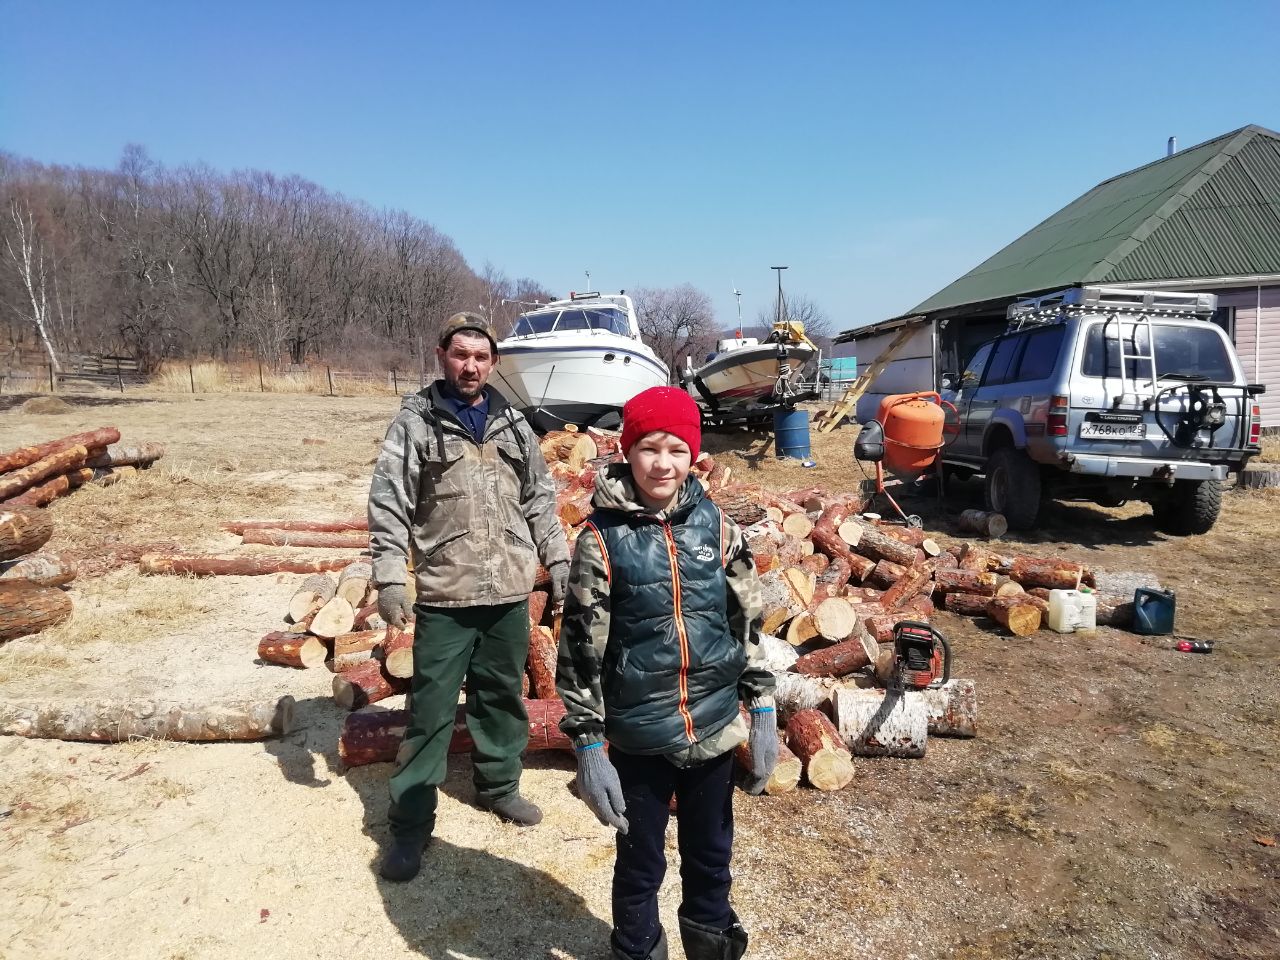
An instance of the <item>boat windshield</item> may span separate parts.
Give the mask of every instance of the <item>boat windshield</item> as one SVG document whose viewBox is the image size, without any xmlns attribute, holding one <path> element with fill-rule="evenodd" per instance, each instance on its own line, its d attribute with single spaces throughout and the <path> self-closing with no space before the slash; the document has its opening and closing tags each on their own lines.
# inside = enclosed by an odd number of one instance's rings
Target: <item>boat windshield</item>
<svg viewBox="0 0 1280 960">
<path fill-rule="evenodd" d="M 622 310 L 614 308 L 576 308 L 553 312 L 549 311 L 526 314 L 520 317 L 516 325 L 513 335 L 518 337 L 560 331 L 602 331 L 627 336 L 632 335 L 626 316 Z"/>
</svg>

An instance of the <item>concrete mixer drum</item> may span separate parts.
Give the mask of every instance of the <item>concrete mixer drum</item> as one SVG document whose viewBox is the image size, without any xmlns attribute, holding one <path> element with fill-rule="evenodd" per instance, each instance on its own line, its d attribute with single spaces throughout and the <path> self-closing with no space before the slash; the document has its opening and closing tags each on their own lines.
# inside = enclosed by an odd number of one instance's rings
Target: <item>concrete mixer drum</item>
<svg viewBox="0 0 1280 960">
<path fill-rule="evenodd" d="M 935 391 L 909 394 L 889 395 L 882 400 L 876 419 L 882 424 L 884 433 L 884 450 L 883 465 L 886 470 L 901 477 L 914 479 L 927 471 L 937 462 L 939 453 L 944 444 L 944 425 L 946 418 L 941 397 Z"/>
</svg>

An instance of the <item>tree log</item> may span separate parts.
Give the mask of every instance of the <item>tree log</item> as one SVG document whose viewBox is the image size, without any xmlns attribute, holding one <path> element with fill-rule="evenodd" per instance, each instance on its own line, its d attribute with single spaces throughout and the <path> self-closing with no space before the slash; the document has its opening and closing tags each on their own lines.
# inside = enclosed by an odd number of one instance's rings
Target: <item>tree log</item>
<svg viewBox="0 0 1280 960">
<path fill-rule="evenodd" d="M 927 748 L 928 710 L 923 700 L 898 692 L 875 690 L 841 689 L 832 694 L 832 708 L 835 726 L 843 741 L 855 756 L 884 756 L 913 759 L 923 757 Z"/>
<path fill-rule="evenodd" d="M 77 468 L 29 488 L 23 493 L 4 502 L 4 507 L 42 507 L 90 482 L 94 476 L 94 470 L 90 468 Z"/>
<path fill-rule="evenodd" d="M 935 570 L 950 569 L 957 569 L 959 565 L 957 557 L 952 553 L 943 549 L 940 553 L 933 558 L 934 562 Z"/>
<path fill-rule="evenodd" d="M 548 700 L 557 698 L 556 683 L 556 667 L 558 648 L 551 628 L 543 626 L 533 626 L 531 630 L 528 657 L 528 666 L 531 682 L 531 691 L 535 699 Z"/>
<path fill-rule="evenodd" d="M 0 562 L 31 554 L 49 541 L 53 533 L 53 521 L 49 515 L 31 507 L 0 506 Z"/>
<path fill-rule="evenodd" d="M 879 602 L 886 612 L 892 612 L 901 609 L 918 595 L 927 593 L 932 590 L 933 569 L 931 565 L 925 564 L 908 569 L 896 582 L 886 589 Z"/>
<path fill-rule="evenodd" d="M 252 576 L 282 573 L 310 573 L 340 570 L 359 558 L 343 557 L 309 558 L 263 554 L 243 556 L 185 555 L 144 554 L 139 561 L 140 572 L 149 575 L 175 575 L 218 576 L 223 575 Z"/>
<path fill-rule="evenodd" d="M 379 645 L 384 671 L 391 677 L 401 680 L 410 680 L 414 673 L 414 631 L 410 629 L 400 629 L 394 626 L 388 626 Z"/>
<path fill-rule="evenodd" d="M 63 622 L 72 615 L 72 600 L 62 591 L 54 587 L 41 586 L 22 580 L 2 580 L 0 584 L 0 643 L 40 632 Z"/>
<path fill-rule="evenodd" d="M 1021 595 L 1025 593 L 1024 588 L 1020 584 L 1015 581 L 1003 578 L 997 587 L 994 595 L 1000 597 L 1005 597 Z"/>
<path fill-rule="evenodd" d="M 409 690 L 409 681 L 393 677 L 386 673 L 382 662 L 377 659 L 371 659 L 349 670 L 334 676 L 332 686 L 334 700 L 342 709 L 353 710 Z"/>
<path fill-rule="evenodd" d="M 299 588 L 290 599 L 287 612 L 288 618 L 291 622 L 300 623 L 308 620 L 327 602 L 335 595 L 336 585 L 333 579 L 326 574 L 313 574 L 306 577 Z"/>
<path fill-rule="evenodd" d="M 785 515 L 782 526 L 783 531 L 789 535 L 802 539 L 807 538 L 812 532 L 814 528 L 814 522 L 802 511 Z"/>
<path fill-rule="evenodd" d="M 133 466 L 122 466 L 118 467 L 92 467 L 92 484 L 98 487 L 109 487 L 131 479 L 136 476 L 138 468 Z"/>
<path fill-rule="evenodd" d="M 408 710 L 379 710 L 352 712 L 344 720 L 338 743 L 339 757 L 347 768 L 378 762 L 393 762 L 410 720 Z M 527 750 L 532 752 L 549 750 L 572 751 L 572 743 L 559 729 L 558 725 L 566 710 L 560 700 L 524 700 L 524 707 L 528 716 L 529 740 Z M 474 746 L 466 726 L 465 705 L 458 705 L 449 749 L 449 753 L 468 753 Z"/>
<path fill-rule="evenodd" d="M 355 611 L 349 602 L 339 596 L 334 596 L 323 605 L 311 618 L 307 625 L 310 632 L 320 637 L 331 640 L 339 635 L 350 632 L 354 629 Z"/>
<path fill-rule="evenodd" d="M 241 535 L 247 530 L 268 530 L 298 532 L 331 532 L 369 531 L 367 518 L 353 518 L 348 520 L 330 521 L 284 520 L 236 521 L 222 524 L 222 528 L 234 534 Z"/>
<path fill-rule="evenodd" d="M 1008 529 L 1008 523 L 1003 514 L 973 509 L 961 511 L 957 521 L 959 527 L 962 531 L 977 533 L 989 539 L 997 539 L 1004 536 Z"/>
<path fill-rule="evenodd" d="M 977 711 L 976 688 L 974 681 L 965 679 L 950 679 L 940 687 L 905 694 L 909 698 L 918 696 L 925 704 L 928 714 L 928 733 L 932 735 L 965 738 L 975 737 L 977 733 Z"/>
<path fill-rule="evenodd" d="M 538 625 L 543 622 L 547 608 L 551 605 L 549 591 L 543 590 L 535 590 L 530 594 L 528 602 L 530 626 Z"/>
<path fill-rule="evenodd" d="M 786 671 L 795 663 L 799 656 L 794 647 L 784 640 L 770 634 L 762 633 L 760 637 L 760 648 L 765 667 L 772 672 L 779 673 Z"/>
<path fill-rule="evenodd" d="M 740 526 L 745 528 L 757 523 L 765 518 L 765 510 L 753 491 L 735 486 L 730 486 L 722 489 L 712 489 L 709 494 L 712 500 L 721 511 L 732 519 Z"/>
<path fill-rule="evenodd" d="M 852 605 L 842 598 L 832 597 L 817 603 L 811 611 L 813 623 L 819 635 L 831 642 L 840 642 L 850 637 L 857 625 L 857 619 Z"/>
<path fill-rule="evenodd" d="M 921 548 L 927 536 L 922 529 L 911 527 L 903 527 L 895 525 L 882 523 L 876 525 L 875 529 L 882 534 L 914 548 Z"/>
<path fill-rule="evenodd" d="M 350 549 L 363 549 L 369 547 L 369 534 L 357 531 L 340 533 L 273 530 L 255 528 L 246 530 L 242 535 L 242 543 L 249 544 L 317 548 Z"/>
<path fill-rule="evenodd" d="M 976 617 L 988 615 L 988 603 L 992 599 L 989 595 L 960 593 L 947 593 L 944 597 L 944 609 L 949 612 L 964 616 Z"/>
<path fill-rule="evenodd" d="M 558 461 L 565 464 L 574 472 L 580 471 L 586 463 L 599 455 L 598 447 L 594 439 L 586 433 L 563 431 L 550 431 L 541 440 L 539 445 L 546 461 Z"/>
<path fill-rule="evenodd" d="M 843 677 L 861 669 L 874 661 L 879 652 L 878 644 L 866 636 L 855 636 L 854 638 L 838 643 L 833 646 L 807 654 L 799 658 L 791 669 L 796 673 L 808 676 Z"/>
<path fill-rule="evenodd" d="M 76 445 L 44 457 L 29 465 L 0 476 L 0 501 L 16 497 L 29 488 L 36 485 L 49 478 L 75 470 L 83 468 L 88 457 L 88 450 L 82 445 Z"/>
<path fill-rule="evenodd" d="M 936 570 L 935 579 L 938 589 L 945 593 L 964 593 L 991 596 L 996 594 L 999 581 L 998 575 L 990 572 L 959 569 Z"/>
<path fill-rule="evenodd" d="M 107 446 L 100 452 L 91 455 L 86 462 L 86 466 L 98 468 L 109 468 L 125 466 L 147 467 L 162 457 L 165 451 L 164 444 L 156 442 L 147 442 L 142 444 L 130 445 L 116 443 Z"/>
<path fill-rule="evenodd" d="M 813 614 L 806 610 L 800 612 L 786 624 L 784 637 L 787 643 L 793 647 L 797 647 L 820 638 L 819 632 L 814 622 Z"/>
<path fill-rule="evenodd" d="M 386 636 L 386 628 L 378 630 L 371 629 L 349 632 L 335 637 L 332 642 L 333 650 L 335 656 L 346 654 L 371 651 L 381 645 Z M 412 633 L 412 629 L 408 628 L 407 632 Z"/>
<path fill-rule="evenodd" d="M 775 672 L 775 688 L 774 695 L 780 723 L 784 723 L 797 712 L 808 709 L 819 709 L 828 706 L 832 691 L 844 685 L 845 681 L 838 678 L 811 677 L 791 672 Z"/>
<path fill-rule="evenodd" d="M 866 578 L 867 582 L 885 590 L 891 587 L 901 579 L 907 573 L 907 568 L 899 564 L 888 561 L 882 560 L 875 563 L 871 572 Z"/>
<path fill-rule="evenodd" d="M 957 556 L 959 569 L 978 571 L 992 571 L 998 566 L 999 562 L 998 558 L 989 552 L 973 544 L 967 542 L 960 545 L 960 550 Z"/>
<path fill-rule="evenodd" d="M 372 575 L 372 566 L 370 562 L 361 560 L 353 563 L 344 568 L 339 574 L 336 591 L 336 595 L 346 600 L 355 610 L 363 606 L 371 585 Z"/>
<path fill-rule="evenodd" d="M 1011 578 L 1026 587 L 1043 587 L 1051 589 L 1078 589 L 1084 572 L 1083 565 L 1060 559 L 1044 559 L 1022 556 L 1014 557 L 1009 574 Z"/>
<path fill-rule="evenodd" d="M 821 790 L 835 790 L 843 788 L 853 779 L 854 771 L 850 754 L 831 720 L 817 710 L 800 710 L 789 719 L 786 729 L 786 744 L 801 762 L 805 777 L 812 786 Z"/>
<path fill-rule="evenodd" d="M 886 560 L 908 568 L 916 563 L 916 547 L 889 536 L 879 528 L 871 526 L 864 526 L 857 548 L 857 552 L 874 560 Z"/>
<path fill-rule="evenodd" d="M 802 776 L 803 766 L 800 760 L 788 748 L 779 734 L 777 761 L 762 791 L 765 795 L 774 796 L 792 792 L 796 789 Z M 748 741 L 741 744 L 736 748 L 735 758 L 741 771 L 745 774 L 752 766 L 752 759 Z"/>
<path fill-rule="evenodd" d="M 0 474 L 20 469 L 52 455 L 76 446 L 83 446 L 88 450 L 96 452 L 120 440 L 120 433 L 116 428 L 106 427 L 84 433 L 77 434 L 42 444 L 18 448 L 0 454 Z"/>
<path fill-rule="evenodd" d="M 194 742 L 259 740 L 291 733 L 294 725 L 294 697 L 284 696 L 277 700 L 187 703 L 146 700 L 27 704 L 0 704 L 0 733 L 39 738 L 76 741 L 119 742 L 137 738 Z"/>
<path fill-rule="evenodd" d="M 801 558 L 800 565 L 802 569 L 816 577 L 820 577 L 830 563 L 829 559 L 824 554 L 818 553 Z"/>
<path fill-rule="evenodd" d="M 377 590 L 372 590 L 370 602 L 356 612 L 353 622 L 353 630 L 360 631 L 383 631 L 388 626 L 379 613 L 377 601 Z"/>
<path fill-rule="evenodd" d="M 808 574 L 796 568 L 789 568 L 770 572 L 760 578 L 763 609 L 762 630 L 773 634 L 806 608 L 812 597 L 812 589 L 808 591 L 807 598 L 801 591 L 801 586 L 808 583 Z"/>
<path fill-rule="evenodd" d="M 987 607 L 988 615 L 1017 636 L 1027 636 L 1040 628 L 1042 616 L 1039 608 L 1022 596 L 991 598 Z"/>
<path fill-rule="evenodd" d="M 258 647 L 258 658 L 265 663 L 298 668 L 311 668 L 323 665 L 329 654 L 327 646 L 320 638 L 306 634 L 290 632 L 274 632 L 266 635 L 260 640 Z"/>
<path fill-rule="evenodd" d="M 1127 598 L 1103 594 L 1095 594 L 1097 624 L 1128 630 L 1132 628 L 1134 613 L 1134 605 L 1132 596 Z M 1047 616 L 1047 599 L 1045 605 L 1044 615 Z"/>
<path fill-rule="evenodd" d="M 0 580 L 23 581 L 36 585 L 49 587 L 67 585 L 77 577 L 78 569 L 74 561 L 66 560 L 54 554 L 42 553 L 35 553 L 14 560 L 0 561 Z"/>
</svg>

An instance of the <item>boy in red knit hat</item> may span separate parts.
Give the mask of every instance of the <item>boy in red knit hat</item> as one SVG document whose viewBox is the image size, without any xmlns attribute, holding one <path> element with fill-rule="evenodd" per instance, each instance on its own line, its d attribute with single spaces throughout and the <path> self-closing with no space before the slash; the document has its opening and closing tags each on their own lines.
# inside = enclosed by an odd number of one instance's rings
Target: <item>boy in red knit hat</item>
<svg viewBox="0 0 1280 960">
<path fill-rule="evenodd" d="M 734 748 L 748 740 L 752 759 L 745 786 L 754 793 L 762 790 L 777 758 L 777 737 L 772 677 L 759 650 L 760 586 L 751 554 L 739 527 L 716 507 L 689 472 L 700 448 L 700 412 L 687 392 L 662 386 L 638 394 L 623 407 L 622 447 L 627 460 L 597 475 L 593 513 L 576 544 L 560 637 L 557 686 L 567 710 L 561 726 L 576 746 L 579 793 L 600 821 L 617 829 L 611 947 L 614 960 L 667 960 L 666 936 L 659 922 L 657 896 L 666 868 L 664 843 L 671 799 L 676 797 L 682 888 L 678 927 L 688 960 L 741 958 L 748 938 L 730 905 Z M 741 716 L 741 702 L 747 705 L 749 723 Z"/>
</svg>

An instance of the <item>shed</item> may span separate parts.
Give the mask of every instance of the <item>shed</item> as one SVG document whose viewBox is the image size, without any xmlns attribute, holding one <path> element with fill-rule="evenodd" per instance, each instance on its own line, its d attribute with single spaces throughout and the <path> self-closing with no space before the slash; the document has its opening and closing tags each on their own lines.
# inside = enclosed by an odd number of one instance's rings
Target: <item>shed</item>
<svg viewBox="0 0 1280 960">
<path fill-rule="evenodd" d="M 1268 387 L 1261 399 L 1264 427 L 1280 427 L 1280 134 L 1252 124 L 1104 181 L 902 316 L 837 335 L 836 344 L 852 343 L 868 365 L 904 323 L 920 319 L 921 327 L 858 403 L 858 420 L 871 418 L 882 396 L 903 391 L 936 389 L 943 373 L 957 371 L 976 345 L 1002 331 L 1007 306 L 1017 299 L 1084 284 L 1213 292 L 1219 296 L 1218 320 L 1232 335 L 1247 378 Z"/>
</svg>

